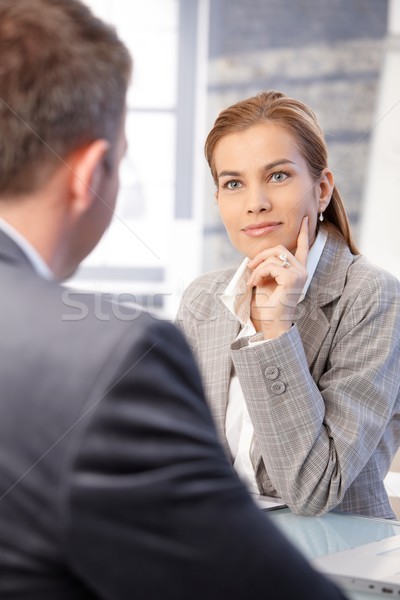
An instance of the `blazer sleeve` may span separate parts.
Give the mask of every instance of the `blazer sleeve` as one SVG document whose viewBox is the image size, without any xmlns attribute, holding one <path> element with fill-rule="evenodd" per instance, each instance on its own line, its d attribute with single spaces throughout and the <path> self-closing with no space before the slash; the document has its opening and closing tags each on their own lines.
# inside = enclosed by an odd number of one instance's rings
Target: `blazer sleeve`
<svg viewBox="0 0 400 600">
<path fill-rule="evenodd" d="M 96 598 L 111 600 L 131 600 L 135 598 L 150 600 L 199 600 L 242 599 L 264 595 L 267 588 L 276 600 L 291 600 L 296 597 L 331 600 L 344 598 L 337 588 L 315 571 L 253 503 L 229 464 L 217 440 L 209 411 L 203 396 L 198 372 L 183 336 L 171 324 L 155 322 L 138 334 L 130 332 L 120 347 L 124 356 L 113 378 L 99 397 L 94 396 L 79 420 L 74 436 L 62 493 L 65 553 L 71 569 Z"/>
<path fill-rule="evenodd" d="M 322 375 L 317 383 L 312 378 L 297 325 L 277 339 L 252 347 L 244 340 L 236 341 L 232 347 L 233 362 L 240 381 L 268 475 L 281 496 L 295 513 L 314 515 L 331 510 L 341 502 L 348 488 L 366 464 L 382 439 L 392 418 L 399 412 L 400 318 L 399 301 L 400 295 L 398 282 L 393 278 L 378 275 L 370 280 L 350 298 L 341 310 L 340 321 L 330 325 L 336 328 Z M 388 444 L 395 447 L 396 443 L 392 433 L 388 433 Z"/>
</svg>

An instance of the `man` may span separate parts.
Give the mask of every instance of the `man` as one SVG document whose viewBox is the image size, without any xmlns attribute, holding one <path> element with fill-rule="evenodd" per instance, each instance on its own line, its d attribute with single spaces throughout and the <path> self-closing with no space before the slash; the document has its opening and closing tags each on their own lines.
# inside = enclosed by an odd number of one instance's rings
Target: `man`
<svg viewBox="0 0 400 600">
<path fill-rule="evenodd" d="M 101 318 L 96 318 L 99 297 L 87 293 L 74 302 L 59 282 L 71 274 L 100 238 L 111 219 L 118 187 L 118 165 L 125 149 L 124 124 L 125 97 L 131 69 L 129 54 L 112 29 L 98 20 L 78 0 L 0 0 L 0 321 L 0 448 L 0 599 L 58 600 L 81 599 L 139 600 L 236 599 L 261 596 L 282 599 L 302 598 L 331 600 L 343 598 L 338 590 L 310 567 L 257 509 L 234 473 L 218 443 L 202 390 L 199 375 L 184 339 L 172 325 L 133 311 L 120 320 L 113 304 L 101 303 Z"/>
</svg>

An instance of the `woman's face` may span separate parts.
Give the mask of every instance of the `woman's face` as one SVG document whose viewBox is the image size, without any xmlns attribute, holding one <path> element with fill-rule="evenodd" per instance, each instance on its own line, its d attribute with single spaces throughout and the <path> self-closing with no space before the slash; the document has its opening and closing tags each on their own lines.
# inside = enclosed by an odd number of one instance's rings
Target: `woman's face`
<svg viewBox="0 0 400 600">
<path fill-rule="evenodd" d="M 333 180 L 331 172 L 325 169 L 321 178 L 316 183 L 311 177 L 307 164 L 298 150 L 295 138 L 283 127 L 272 122 L 264 122 L 242 131 L 229 134 L 219 140 L 215 146 L 214 160 L 218 181 L 216 196 L 222 219 L 232 243 L 239 252 L 252 258 L 265 249 L 281 244 L 291 251 L 296 249 L 298 236 L 302 221 L 305 216 L 309 216 L 309 238 L 311 246 L 315 238 L 316 226 L 319 211 L 325 209 L 329 202 L 333 187 Z"/>
</svg>

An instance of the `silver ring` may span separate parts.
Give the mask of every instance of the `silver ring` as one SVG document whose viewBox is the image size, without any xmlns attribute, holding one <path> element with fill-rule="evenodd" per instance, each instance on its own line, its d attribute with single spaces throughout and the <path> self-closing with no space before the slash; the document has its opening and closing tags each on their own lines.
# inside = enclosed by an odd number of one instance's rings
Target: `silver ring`
<svg viewBox="0 0 400 600">
<path fill-rule="evenodd" d="M 282 261 L 281 267 L 286 269 L 290 267 L 291 266 L 289 261 L 287 259 L 287 255 L 283 254 L 281 254 L 277 257 Z"/>
</svg>

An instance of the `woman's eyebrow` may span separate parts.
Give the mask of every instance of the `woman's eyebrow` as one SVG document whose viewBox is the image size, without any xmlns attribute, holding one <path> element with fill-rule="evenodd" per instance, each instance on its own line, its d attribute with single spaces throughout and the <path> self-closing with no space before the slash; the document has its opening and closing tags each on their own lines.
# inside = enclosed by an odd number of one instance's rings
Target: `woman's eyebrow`
<svg viewBox="0 0 400 600">
<path fill-rule="evenodd" d="M 241 173 L 238 171 L 229 171 L 225 170 L 227 171 L 222 171 L 218 174 L 218 178 L 229 176 L 234 176 L 232 177 L 239 176 L 240 176 Z"/>
<path fill-rule="evenodd" d="M 264 170 L 267 171 L 272 169 L 278 166 L 285 164 L 295 164 L 294 162 L 288 159 L 282 158 L 284 159 L 280 159 L 267 164 L 264 166 Z"/>
<path fill-rule="evenodd" d="M 266 171 L 270 170 L 278 166 L 285 164 L 295 164 L 294 162 L 288 159 L 282 158 L 284 159 L 279 159 L 270 163 L 268 163 L 262 168 Z M 236 171 L 225 170 L 223 171 L 222 171 L 218 174 L 218 178 L 227 177 L 238 177 L 242 174 L 241 173 L 240 171 Z"/>
</svg>

